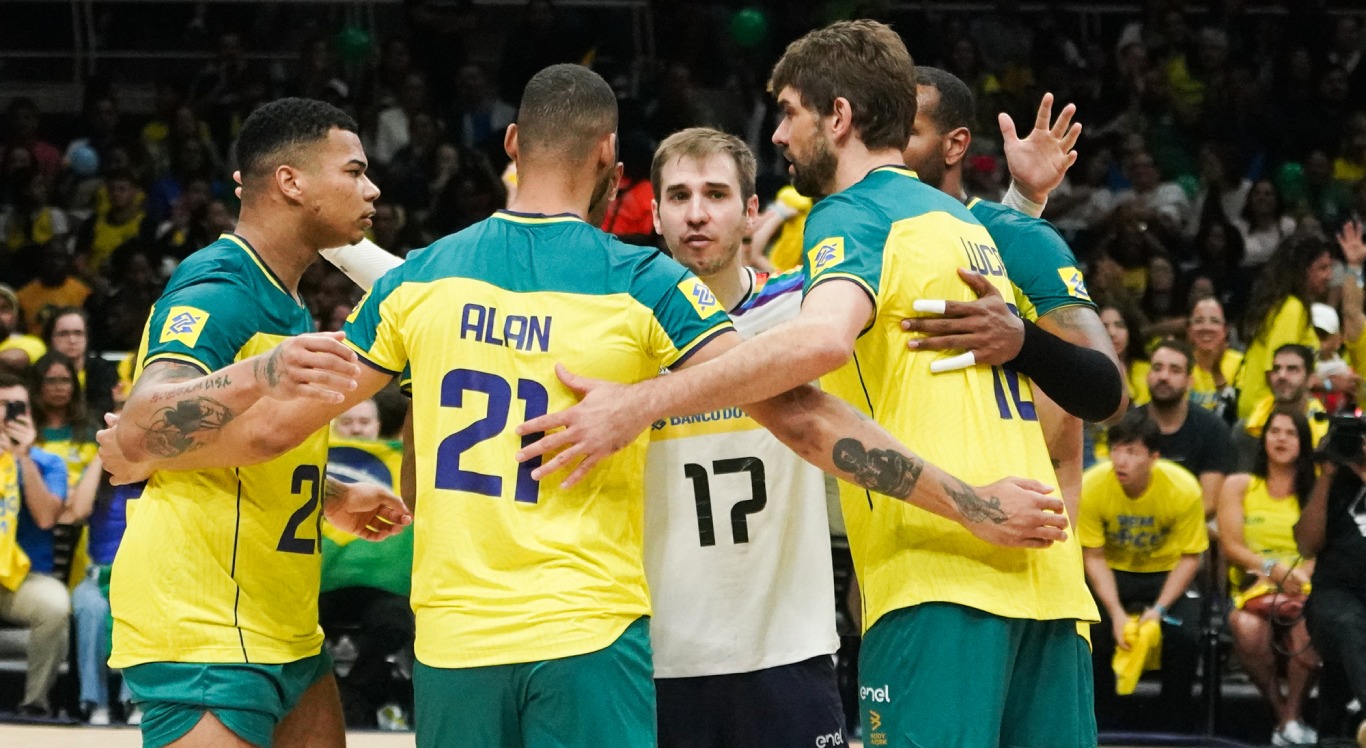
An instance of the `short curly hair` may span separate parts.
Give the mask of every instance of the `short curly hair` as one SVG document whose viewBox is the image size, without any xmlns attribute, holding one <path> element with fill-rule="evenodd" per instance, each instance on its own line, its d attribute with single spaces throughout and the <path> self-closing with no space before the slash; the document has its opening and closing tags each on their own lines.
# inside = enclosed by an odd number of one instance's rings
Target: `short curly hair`
<svg viewBox="0 0 1366 748">
<path fill-rule="evenodd" d="M 250 114 L 243 124 L 237 142 L 237 158 L 244 180 L 265 176 L 281 163 L 298 157 L 298 149 L 303 146 L 314 144 L 326 138 L 329 131 L 336 129 L 355 133 L 359 130 L 354 119 L 342 110 L 323 101 L 294 97 L 276 100 L 260 106 Z"/>
</svg>

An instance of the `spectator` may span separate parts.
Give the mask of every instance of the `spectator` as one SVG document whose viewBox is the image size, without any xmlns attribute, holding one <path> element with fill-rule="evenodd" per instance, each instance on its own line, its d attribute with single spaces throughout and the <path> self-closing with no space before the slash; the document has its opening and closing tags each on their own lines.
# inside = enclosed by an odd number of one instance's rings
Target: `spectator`
<svg viewBox="0 0 1366 748">
<path fill-rule="evenodd" d="M 1163 181 L 1152 156 L 1146 152 L 1140 151 L 1130 155 L 1125 165 L 1125 173 L 1131 184 L 1130 190 L 1120 192 L 1116 199 L 1121 204 L 1131 202 L 1137 206 L 1139 218 L 1163 229 L 1162 236 L 1168 238 L 1180 236 L 1191 218 L 1190 204 L 1184 190 L 1174 181 Z"/>
<path fill-rule="evenodd" d="M 503 137 L 508 125 L 514 121 L 516 109 L 497 97 L 496 92 L 489 83 L 485 71 L 478 64 L 468 63 L 460 68 L 456 89 L 457 105 L 459 113 L 459 125 L 456 129 L 456 139 L 460 146 L 478 151 L 490 157 L 505 157 L 502 149 Z"/>
<path fill-rule="evenodd" d="M 1244 669 L 1273 708 L 1277 720 L 1272 745 L 1313 745 L 1318 737 L 1302 720 L 1304 703 L 1318 665 L 1301 612 L 1314 564 L 1301 560 L 1292 531 L 1300 516 L 1300 506 L 1316 481 L 1310 427 L 1303 414 L 1275 411 L 1265 422 L 1251 474 L 1231 475 L 1218 501 L 1219 546 L 1228 564 L 1234 604 L 1228 620 L 1236 654 Z M 1285 671 L 1285 689 L 1278 673 Z"/>
<path fill-rule="evenodd" d="M 48 348 L 67 357 L 75 367 L 78 391 L 84 394 L 84 408 L 90 422 L 97 428 L 102 425 L 102 414 L 115 411 L 114 391 L 118 384 L 118 374 L 115 366 L 90 349 L 87 313 L 80 308 L 67 306 L 53 310 L 45 322 L 43 328 L 43 339 Z"/>
<path fill-rule="evenodd" d="M 1320 344 L 1316 354 L 1311 386 L 1312 392 L 1328 413 L 1335 414 L 1354 407 L 1357 393 L 1362 380 L 1342 355 L 1344 339 L 1338 313 L 1332 306 L 1316 302 L 1311 307 L 1311 321 Z"/>
<path fill-rule="evenodd" d="M 1293 218 L 1285 214 L 1282 197 L 1276 185 L 1269 179 L 1262 179 L 1253 183 L 1241 215 L 1233 219 L 1233 223 L 1239 230 L 1243 240 L 1244 249 L 1243 266 L 1251 268 L 1260 268 L 1269 262 L 1277 248 L 1294 233 L 1296 224 Z"/>
<path fill-rule="evenodd" d="M 1234 469 L 1234 457 L 1226 424 L 1204 409 L 1192 406 L 1189 394 L 1194 357 L 1191 348 L 1181 341 L 1163 340 L 1150 354 L 1151 367 L 1147 379 L 1152 401 L 1140 408 L 1146 411 L 1159 429 L 1156 447 L 1162 457 L 1183 467 L 1199 480 L 1206 517 L 1213 517 L 1217 500 L 1226 477 Z"/>
<path fill-rule="evenodd" d="M 1140 332 L 1143 328 L 1142 316 L 1130 305 L 1120 300 L 1101 303 L 1100 316 L 1121 363 L 1127 372 L 1128 391 L 1131 404 L 1136 406 L 1149 402 L 1148 377 L 1150 366 Z"/>
<path fill-rule="evenodd" d="M 408 214 L 403 207 L 392 202 L 377 201 L 374 205 L 375 213 L 373 217 L 369 238 L 379 246 L 396 255 L 402 257 L 419 245 L 419 240 L 414 235 L 409 222 Z"/>
<path fill-rule="evenodd" d="M 153 228 L 143 207 L 143 195 L 136 179 L 130 171 L 116 171 L 107 175 L 105 181 L 108 197 L 108 205 L 101 209 L 82 226 L 75 243 L 75 251 L 79 266 L 89 273 L 101 273 L 114 251 L 131 240 L 149 237 Z"/>
<path fill-rule="evenodd" d="M 1244 277 L 1240 270 L 1245 250 L 1241 232 L 1217 209 L 1208 208 L 1203 212 L 1192 243 L 1194 266 L 1187 273 L 1187 277 L 1202 276 L 1209 278 L 1213 286 L 1214 293 L 1221 305 L 1232 308 L 1235 304 L 1241 305 L 1246 295 Z"/>
<path fill-rule="evenodd" d="M 506 205 L 507 193 L 502 181 L 484 159 L 470 158 L 465 161 L 460 170 L 447 183 L 436 199 L 426 218 L 424 240 L 429 242 L 458 231 L 488 217 Z"/>
<path fill-rule="evenodd" d="M 77 663 L 80 685 L 79 697 L 83 718 L 92 726 L 107 725 L 111 721 L 108 692 L 110 637 L 112 622 L 108 600 L 109 590 L 109 573 L 126 525 L 126 503 L 139 495 L 140 485 L 113 487 L 108 497 L 97 504 L 90 518 L 88 549 L 91 564 L 85 571 L 85 577 L 72 593 L 72 616 L 76 630 Z M 127 725 L 140 725 L 141 712 L 131 701 L 131 694 L 126 683 L 122 683 L 119 697 Z"/>
<path fill-rule="evenodd" d="M 1267 374 L 1271 367 L 1271 354 L 1287 344 L 1306 346 L 1311 351 L 1318 349 L 1318 341 L 1310 323 L 1309 305 L 1326 297 L 1333 274 L 1334 246 L 1319 237 L 1296 235 L 1281 244 L 1256 281 L 1242 328 L 1243 340 L 1249 341 L 1244 363 L 1236 384 L 1239 389 L 1238 416 L 1246 420 L 1269 396 Z"/>
<path fill-rule="evenodd" d="M 63 509 L 67 486 L 65 466 L 61 459 L 34 446 L 36 434 L 29 411 L 29 394 L 22 379 L 0 371 L 0 407 L 4 408 L 0 430 L 0 619 L 30 628 L 30 636 L 24 694 L 18 710 L 24 716 L 50 716 L 52 712 L 49 695 L 68 652 L 70 604 L 66 585 L 53 576 L 52 529 Z"/>
<path fill-rule="evenodd" d="M 111 288 L 93 298 L 90 304 L 91 318 L 95 321 L 92 342 L 96 349 L 107 351 L 136 351 L 152 305 L 160 295 L 161 288 L 151 250 L 135 242 L 120 248 L 112 265 Z"/>
<path fill-rule="evenodd" d="M 453 175 L 459 170 L 462 160 L 461 153 L 448 143 L 437 119 L 431 112 L 421 111 L 413 115 L 409 124 L 409 140 L 395 152 L 385 171 L 385 198 L 396 201 L 409 211 L 424 211 L 431 205 L 433 195 L 438 194 Z"/>
<path fill-rule="evenodd" d="M 1351 450 L 1320 466 L 1320 475 L 1294 529 L 1294 535 L 1300 555 L 1315 560 L 1313 586 L 1305 610 L 1309 633 L 1316 649 L 1323 659 L 1344 670 L 1353 696 L 1361 703 L 1366 704 L 1366 443 L 1354 444 L 1347 440 Z M 1366 720 L 1355 732 L 1358 744 L 1366 744 Z"/>
<path fill-rule="evenodd" d="M 1243 361 L 1243 354 L 1229 347 L 1229 331 L 1223 308 L 1218 299 L 1211 295 L 1197 300 L 1192 306 L 1186 330 L 1186 341 L 1192 346 L 1194 365 L 1191 369 L 1190 396 L 1191 402 L 1211 412 L 1226 422 L 1235 419 L 1237 394 L 1232 384 Z"/>
<path fill-rule="evenodd" d="M 154 237 L 158 253 L 162 258 L 161 275 L 168 277 L 178 263 L 194 252 L 215 240 L 219 234 L 209 217 L 209 211 L 213 198 L 211 183 L 204 178 L 197 178 L 189 180 L 171 203 L 168 217 L 156 229 Z"/>
<path fill-rule="evenodd" d="M 20 332 L 22 323 L 21 306 L 15 292 L 8 286 L 0 284 L 0 364 L 5 364 L 16 369 L 24 369 L 46 353 L 46 347 L 39 338 Z"/>
<path fill-rule="evenodd" d="M 41 121 L 40 111 L 34 100 L 24 97 L 17 97 L 11 101 L 7 110 L 7 117 L 4 138 L 0 143 L 0 162 L 5 162 L 8 158 L 10 151 L 22 149 L 30 154 L 33 166 L 50 179 L 56 178 L 61 166 L 61 152 L 56 146 L 40 137 Z"/>
<path fill-rule="evenodd" d="M 45 245 L 52 242 L 63 242 L 70 234 L 70 223 L 66 212 L 51 203 L 51 178 L 40 170 L 31 168 L 17 176 L 21 189 L 15 202 L 0 208 L 0 238 L 5 246 L 0 251 L 0 257 L 11 256 L 27 245 Z"/>
<path fill-rule="evenodd" d="M 95 437 L 96 426 L 86 410 L 74 364 L 68 357 L 58 351 L 51 351 L 36 362 L 34 367 L 37 389 L 32 405 L 34 425 L 38 430 L 37 444 L 47 452 L 61 457 L 65 463 L 68 482 L 66 507 L 63 514 L 63 524 L 72 524 L 84 521 L 90 514 L 102 477 L 102 466 Z"/>
<path fill-rule="evenodd" d="M 1193 725 L 1192 690 L 1199 657 L 1200 604 L 1186 594 L 1197 572 L 1208 543 L 1200 485 L 1190 473 L 1174 463 L 1158 458 L 1159 427 L 1144 411 L 1128 412 L 1109 432 L 1111 462 L 1095 466 L 1085 473 L 1077 531 L 1083 550 L 1087 577 L 1101 610 L 1101 623 L 1092 629 L 1096 714 L 1103 730 L 1119 708 L 1111 662 L 1116 647 L 1130 649 L 1124 630 L 1131 614 L 1137 614 L 1139 622 L 1160 621 L 1162 635 L 1161 660 L 1161 712 L 1177 731 Z"/>
<path fill-rule="evenodd" d="M 1164 255 L 1155 255 L 1148 260 L 1146 286 L 1140 301 L 1140 310 L 1148 323 L 1142 331 L 1142 339 L 1147 340 L 1167 338 L 1180 335 L 1186 326 L 1185 304 L 1178 295 L 1175 268 L 1170 258 Z"/>
<path fill-rule="evenodd" d="M 379 166 L 387 166 L 399 150 L 409 143 L 411 121 L 420 113 L 430 113 L 429 92 L 425 75 L 414 70 L 408 74 L 401 88 L 397 104 L 381 111 L 378 116 L 373 144 L 365 150 Z"/>
<path fill-rule="evenodd" d="M 1349 184 L 1334 178 L 1334 164 L 1323 150 L 1317 149 L 1308 154 L 1304 166 L 1304 186 L 1300 200 L 1291 207 L 1298 214 L 1305 214 L 1315 217 L 1325 226 L 1334 227 L 1348 217 L 1351 201 Z"/>
<path fill-rule="evenodd" d="M 26 322 L 28 331 L 32 334 L 40 334 L 48 314 L 54 307 L 82 307 L 91 294 L 91 288 L 72 273 L 70 250 L 60 243 L 53 243 L 43 247 L 40 252 L 38 277 L 17 291 L 16 296 Z"/>
<path fill-rule="evenodd" d="M 148 219 L 158 224 L 169 217 L 174 202 L 197 180 L 207 182 L 212 195 L 219 195 L 224 191 L 221 182 L 215 175 L 215 166 L 210 160 L 205 142 L 197 139 L 185 139 L 174 142 L 170 172 L 156 180 L 152 185 L 147 195 L 146 208 Z"/>
<path fill-rule="evenodd" d="M 633 130 L 625 133 L 621 140 L 620 156 L 623 166 L 623 174 L 614 200 L 610 201 L 606 209 L 606 215 L 600 227 L 603 231 L 613 234 L 628 243 L 652 246 L 656 237 L 654 230 L 654 219 L 651 201 L 663 197 L 655 195 L 651 186 L 651 164 L 656 144 L 643 131 Z"/>
<path fill-rule="evenodd" d="M 227 143 L 235 136 L 234 123 L 240 123 L 249 109 L 252 95 L 248 90 L 254 81 L 262 77 L 245 58 L 241 34 L 226 31 L 220 35 L 217 44 L 217 57 L 203 68 L 190 85 L 190 102 L 206 114 L 215 139 L 219 143 Z"/>
<path fill-rule="evenodd" d="M 1273 357 L 1271 370 L 1264 375 L 1270 392 L 1256 407 L 1248 417 L 1239 421 L 1233 428 L 1233 440 L 1238 472 L 1250 472 L 1255 461 L 1263 425 L 1274 410 L 1298 413 L 1308 418 L 1313 442 L 1316 446 L 1327 432 L 1328 424 L 1326 420 L 1319 420 L 1325 412 L 1321 403 L 1310 395 L 1309 380 L 1313 365 L 1314 351 L 1305 346 L 1294 344 L 1286 344 L 1277 349 Z"/>
</svg>

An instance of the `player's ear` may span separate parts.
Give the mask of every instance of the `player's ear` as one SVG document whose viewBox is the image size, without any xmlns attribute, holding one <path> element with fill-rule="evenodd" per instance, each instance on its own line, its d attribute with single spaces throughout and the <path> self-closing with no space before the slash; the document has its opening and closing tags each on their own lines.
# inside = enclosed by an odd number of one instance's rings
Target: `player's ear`
<svg viewBox="0 0 1366 748">
<path fill-rule="evenodd" d="M 504 145 L 505 151 L 512 161 L 516 162 L 518 155 L 518 133 L 516 124 L 513 123 L 508 125 L 505 135 Z"/>
<path fill-rule="evenodd" d="M 651 199 L 651 211 L 653 223 L 653 227 L 656 234 L 663 236 L 662 223 L 659 211 L 659 201 L 656 199 Z"/>
<path fill-rule="evenodd" d="M 278 166 L 273 175 L 277 187 L 283 195 L 292 200 L 298 201 L 302 199 L 303 190 L 301 182 L 303 177 L 298 170 L 286 164 Z"/>
<path fill-rule="evenodd" d="M 971 140 L 971 133 L 967 127 L 959 127 L 944 135 L 945 141 L 945 166 L 952 166 L 958 164 L 966 156 Z"/>
<path fill-rule="evenodd" d="M 832 113 L 823 119 L 830 125 L 832 140 L 839 141 L 853 132 L 852 115 L 852 106 L 847 98 L 841 97 L 836 97 L 832 105 Z"/>
<path fill-rule="evenodd" d="M 751 228 L 758 217 L 759 213 L 759 202 L 757 194 L 753 194 L 746 201 L 745 207 L 746 223 L 747 228 Z"/>
<path fill-rule="evenodd" d="M 615 167 L 618 163 L 617 158 L 617 134 L 613 132 L 599 142 L 599 146 L 598 163 L 600 168 L 604 166 L 611 166 Z"/>
</svg>

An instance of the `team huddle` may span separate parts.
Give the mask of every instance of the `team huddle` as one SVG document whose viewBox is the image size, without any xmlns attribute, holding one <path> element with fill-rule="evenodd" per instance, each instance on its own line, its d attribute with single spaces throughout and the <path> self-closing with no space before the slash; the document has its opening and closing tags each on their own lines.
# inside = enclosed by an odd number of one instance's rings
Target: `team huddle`
<svg viewBox="0 0 1366 748">
<path fill-rule="evenodd" d="M 1077 129 L 1047 109 L 1024 141 L 1003 121 L 1015 182 L 1006 205 L 967 199 L 960 180 L 965 85 L 943 71 L 916 68 L 897 34 L 883 24 L 854 20 L 812 32 L 789 46 L 768 82 L 783 114 L 775 134 L 799 193 L 819 199 L 806 221 L 801 269 L 775 276 L 746 268 L 738 251 L 758 213 L 754 156 L 739 138 L 698 127 L 662 141 L 651 168 L 655 227 L 670 253 L 624 244 L 595 227 L 617 184 L 617 100 L 610 86 L 586 67 L 556 64 L 531 78 L 504 142 L 519 179 L 508 208 L 358 281 L 367 291 L 339 334 L 315 332 L 296 287 L 321 251 L 358 243 L 378 197 L 353 120 L 324 102 L 286 98 L 260 107 L 243 125 L 238 145 L 242 206 L 238 229 L 183 261 L 153 308 L 137 358 L 137 383 L 123 410 L 98 437 L 106 467 L 118 483 L 144 482 L 112 571 L 113 657 L 139 705 L 145 746 L 338 746 L 346 743 L 341 708 L 317 613 L 322 522 L 374 541 L 413 524 L 412 606 L 416 616 L 415 723 L 419 746 L 834 746 L 848 743 L 832 657 L 837 647 L 825 473 L 836 477 L 861 598 L 860 703 L 867 746 L 1095 746 L 1089 629 L 1099 618 L 1071 524 L 1080 487 L 1081 418 L 1105 422 L 1127 407 L 1119 366 L 1067 245 L 1037 214 L 1073 159 Z M 327 424 L 395 380 L 412 398 L 404 494 L 327 477 Z"/>
</svg>

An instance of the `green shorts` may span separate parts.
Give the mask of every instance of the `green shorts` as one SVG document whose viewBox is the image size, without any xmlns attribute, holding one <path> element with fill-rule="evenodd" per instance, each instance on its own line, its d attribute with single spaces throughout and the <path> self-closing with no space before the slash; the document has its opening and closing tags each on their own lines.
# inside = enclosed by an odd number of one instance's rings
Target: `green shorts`
<svg viewBox="0 0 1366 748">
<path fill-rule="evenodd" d="M 656 712 L 648 618 L 635 620 L 614 643 L 604 649 L 582 655 L 525 663 L 454 669 L 436 668 L 417 663 L 414 672 L 416 745 L 439 748 L 450 746 L 481 746 L 551 748 L 634 748 L 656 746 Z"/>
<path fill-rule="evenodd" d="M 208 711 L 239 737 L 257 746 L 270 748 L 275 728 L 296 705 L 306 690 L 334 670 L 331 656 L 324 650 L 316 655 L 287 664 L 225 664 L 158 662 L 136 665 L 123 670 L 123 676 L 133 696 L 133 700 L 143 711 L 141 727 L 145 748 L 161 748 L 185 736 Z"/>
<path fill-rule="evenodd" d="M 1090 650 L 1073 620 L 1045 621 L 1005 618 L 964 606 L 946 603 L 928 603 L 893 611 L 877 621 L 865 634 L 859 658 L 859 695 L 865 745 L 871 748 L 939 748 L 946 745 L 958 748 L 1090 748 L 1097 743 Z"/>
</svg>

